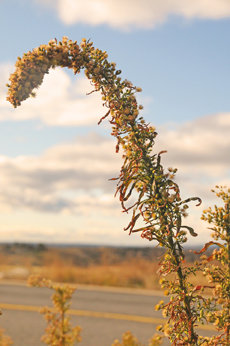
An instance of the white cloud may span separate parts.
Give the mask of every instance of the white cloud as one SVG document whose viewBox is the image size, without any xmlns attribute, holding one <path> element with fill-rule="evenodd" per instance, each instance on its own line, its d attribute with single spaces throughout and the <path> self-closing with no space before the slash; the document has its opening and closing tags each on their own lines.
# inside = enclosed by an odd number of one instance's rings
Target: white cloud
<svg viewBox="0 0 230 346">
<path fill-rule="evenodd" d="M 156 0 L 106 0 L 57 0 L 41 1 L 35 0 L 36 2 L 56 9 L 59 17 L 65 24 L 69 25 L 77 23 L 84 23 L 92 25 L 98 25 L 105 24 L 115 28 L 119 28 L 125 30 L 133 28 L 152 28 L 158 24 L 164 22 L 171 15 L 176 15 L 181 16 L 187 19 L 199 18 L 216 19 L 225 18 L 230 16 L 230 4 L 229 0 Z"/>
<path fill-rule="evenodd" d="M 56 146 L 49 149 L 42 155 L 37 157 L 29 156 L 21 156 L 14 158 L 0 157 L 1 180 L 0 183 L 0 200 L 1 210 L 14 209 L 21 209 L 42 211 L 42 212 L 87 214 L 91 210 L 96 210 L 101 209 L 105 213 L 113 214 L 113 211 L 117 212 L 120 207 L 118 201 L 113 198 L 114 193 L 113 189 L 114 185 L 109 179 L 119 174 L 120 166 L 120 159 L 119 155 L 115 154 L 114 146 L 114 141 L 100 136 L 91 134 L 85 138 L 81 138 L 74 142 Z"/>
<path fill-rule="evenodd" d="M 176 167 L 179 169 L 178 174 L 178 180 L 189 194 L 195 194 L 204 198 L 210 199 L 209 190 L 217 184 L 230 185 L 230 158 L 229 154 L 230 148 L 230 113 L 223 113 L 199 118 L 196 120 L 177 126 L 172 130 L 166 127 L 162 127 L 158 129 L 159 135 L 156 144 L 156 150 L 166 149 L 169 153 L 162 155 L 162 159 L 166 167 Z"/>
<path fill-rule="evenodd" d="M 15 121 L 35 118 L 39 118 L 44 124 L 58 126 L 79 126 L 97 124 L 98 120 L 108 111 L 102 106 L 102 102 L 99 93 L 94 93 L 88 96 L 85 94 L 93 89 L 88 79 L 80 76 L 74 82 L 67 72 L 61 68 L 51 69 L 49 75 L 45 76 L 43 83 L 37 91 L 37 97 L 34 99 L 30 98 L 23 102 L 21 106 L 15 109 L 6 100 L 6 95 L 7 91 L 5 85 L 8 81 L 10 73 L 15 69 L 9 64 L 0 64 L 0 85 L 5 87 L 0 87 L 0 121 L 9 120 Z"/>
</svg>

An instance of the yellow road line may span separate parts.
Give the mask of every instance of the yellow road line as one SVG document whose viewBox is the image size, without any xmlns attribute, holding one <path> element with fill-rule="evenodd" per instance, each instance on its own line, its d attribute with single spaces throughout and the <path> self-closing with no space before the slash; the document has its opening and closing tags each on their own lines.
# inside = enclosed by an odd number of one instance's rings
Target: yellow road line
<svg viewBox="0 0 230 346">
<path fill-rule="evenodd" d="M 18 311 L 32 311 L 39 312 L 41 309 L 41 307 L 39 306 L 21 305 L 17 304 L 13 304 L 1 303 L 0 306 L 1 309 Z"/>
<path fill-rule="evenodd" d="M 84 310 L 69 310 L 70 315 L 84 316 L 109 319 L 123 320 L 137 322 L 143 323 L 158 324 L 163 323 L 166 321 L 160 318 L 155 318 L 143 316 L 116 313 L 104 312 L 90 311 Z"/>
<path fill-rule="evenodd" d="M 123 314 L 117 313 L 103 312 L 84 310 L 74 310 L 72 309 L 67 312 L 71 315 L 78 316 L 82 316 L 98 318 L 111 319 L 129 321 L 141 323 L 156 324 L 164 324 L 166 319 L 151 317 L 136 315 Z M 42 308 L 39 306 L 23 305 L 13 304 L 6 304 L 2 303 L 4 304 L 0 304 L 0 308 L 4 310 L 25 311 L 30 311 L 39 312 Z M 213 326 L 209 325 L 199 325 L 199 329 L 206 330 L 214 330 Z M 54 309 L 52 308 L 48 308 L 52 311 L 54 311 Z"/>
</svg>

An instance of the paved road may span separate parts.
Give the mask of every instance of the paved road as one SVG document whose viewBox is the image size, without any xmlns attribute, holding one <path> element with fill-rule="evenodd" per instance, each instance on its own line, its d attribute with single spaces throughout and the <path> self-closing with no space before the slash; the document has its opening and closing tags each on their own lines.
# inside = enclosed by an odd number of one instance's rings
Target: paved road
<svg viewBox="0 0 230 346">
<path fill-rule="evenodd" d="M 82 328 L 82 339 L 81 346 L 109 346 L 117 338 L 121 339 L 121 335 L 126 331 L 129 330 L 138 337 L 141 342 L 146 343 L 150 337 L 154 334 L 156 325 L 160 323 L 162 319 L 161 314 L 154 310 L 154 306 L 162 297 L 155 293 L 144 293 L 136 291 L 124 290 L 116 290 L 81 286 L 77 290 L 73 297 L 71 308 L 72 312 L 71 320 L 73 325 L 80 325 Z M 38 307 L 47 305 L 50 306 L 50 299 L 51 291 L 44 288 L 32 288 L 19 285 L 0 284 L 0 298 L 3 314 L 0 318 L 0 326 L 5 329 L 6 333 L 12 337 L 15 346 L 38 346 L 43 345 L 40 341 L 40 337 L 44 333 L 45 325 L 43 318 L 38 312 Z"/>
<path fill-rule="evenodd" d="M 155 327 L 151 320 L 153 318 L 161 318 L 160 314 L 154 311 L 154 305 L 159 301 L 160 297 L 149 294 L 131 293 L 131 291 L 119 290 L 108 290 L 96 288 L 88 288 L 80 287 L 76 292 L 73 297 L 71 308 L 80 315 L 71 317 L 72 323 L 82 326 L 82 346 L 109 346 L 115 338 L 121 338 L 122 333 L 130 329 L 142 342 L 146 342 L 154 332 Z M 0 301 L 3 307 L 3 314 L 0 319 L 0 324 L 12 338 L 15 346 L 37 346 L 42 345 L 40 338 L 43 333 L 45 327 L 45 323 L 42 316 L 37 311 L 23 311 L 30 307 L 50 305 L 50 299 L 51 291 L 43 288 L 31 288 L 20 285 L 14 285 L 2 284 L 0 287 Z M 152 320 L 157 324 L 158 320 Z"/>
</svg>

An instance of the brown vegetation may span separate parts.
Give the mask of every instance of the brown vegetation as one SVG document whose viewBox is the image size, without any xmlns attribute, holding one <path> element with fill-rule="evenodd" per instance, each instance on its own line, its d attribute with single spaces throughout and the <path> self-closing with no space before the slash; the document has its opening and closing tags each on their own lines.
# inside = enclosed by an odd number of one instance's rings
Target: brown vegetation
<svg viewBox="0 0 230 346">
<path fill-rule="evenodd" d="M 109 247 L 73 247 L 51 246 L 24 244 L 5 244 L 0 246 L 0 274 L 2 279 L 26 280 L 30 274 L 40 274 L 45 277 L 57 282 L 76 283 L 83 284 L 107 286 L 139 288 L 154 289 L 160 289 L 159 281 L 159 277 L 157 273 L 158 268 L 158 264 L 163 254 L 163 250 L 159 248 L 141 248 Z M 198 258 L 193 252 L 187 251 L 187 261 L 192 261 Z M 201 283 L 202 277 L 194 277 L 190 279 L 195 283 Z"/>
</svg>

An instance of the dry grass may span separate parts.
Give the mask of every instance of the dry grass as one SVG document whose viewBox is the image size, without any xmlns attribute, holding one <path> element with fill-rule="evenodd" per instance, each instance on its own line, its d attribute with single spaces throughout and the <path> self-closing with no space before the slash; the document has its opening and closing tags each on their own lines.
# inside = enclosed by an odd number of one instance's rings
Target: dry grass
<svg viewBox="0 0 230 346">
<path fill-rule="evenodd" d="M 57 265 L 53 264 L 49 266 L 33 266 L 25 267 L 9 265 L 0 266 L 0 279 L 17 280 L 26 280 L 32 274 L 40 274 L 43 276 L 56 282 L 74 283 L 105 286 L 124 287 L 155 289 L 159 289 L 158 278 L 156 274 L 157 266 L 156 264 L 145 261 L 141 263 L 130 263 L 126 262 L 115 265 L 92 265 L 88 267 L 80 267 L 71 265 L 59 264 Z"/>
<path fill-rule="evenodd" d="M 131 249 L 117 251 L 116 249 L 100 248 L 95 249 L 91 248 L 49 248 L 37 251 L 37 248 L 33 248 L 18 246 L 4 248 L 0 249 L 0 279 L 9 279 L 26 280 L 30 274 L 40 274 L 45 277 L 57 282 L 63 282 L 95 285 L 121 287 L 155 289 L 160 290 L 158 270 L 159 254 L 146 256 L 146 251 L 140 252 L 138 249 L 136 252 Z M 191 276 L 191 281 L 196 285 L 208 284 L 201 273 L 197 276 Z M 156 261 L 151 261 L 152 257 Z"/>
<path fill-rule="evenodd" d="M 1 279 L 26 280 L 30 274 L 40 274 L 45 277 L 57 282 L 74 283 L 94 285 L 107 286 L 121 287 L 140 288 L 153 289 L 157 290 L 160 289 L 159 280 L 159 275 L 157 274 L 158 266 L 157 264 L 143 260 L 138 262 L 134 261 L 120 263 L 116 265 L 92 265 L 88 267 L 81 267 L 60 263 L 43 266 L 33 266 L 21 267 L 9 265 L 1 266 L 0 265 Z M 196 276 L 191 276 L 190 280 L 196 285 L 208 284 L 206 280 L 201 273 Z"/>
<path fill-rule="evenodd" d="M 129 287 L 155 289 L 159 289 L 158 278 L 156 275 L 157 264 L 142 260 L 137 262 L 133 261 L 129 262 L 125 261 L 115 265 L 91 265 L 88 267 L 80 267 L 62 264 L 63 265 L 54 265 L 37 268 L 38 272 L 44 276 L 59 282 L 68 282 L 86 284 L 121 287 Z"/>
<path fill-rule="evenodd" d="M 108 286 L 159 289 L 158 278 L 156 274 L 158 267 L 157 263 L 144 259 L 139 256 L 135 258 L 130 257 L 123 260 L 106 250 L 101 251 L 99 258 L 95 259 L 96 264 L 90 259 L 86 260 L 81 258 L 82 265 L 74 264 L 74 258 L 72 255 L 73 249 L 62 250 L 52 249 L 39 255 L 38 257 L 33 254 L 25 254 L 13 253 L 6 256 L 0 255 L 0 278 L 5 279 L 9 279 L 26 280 L 30 274 L 40 274 L 45 277 L 57 282 L 62 282 L 86 284 Z"/>
</svg>

